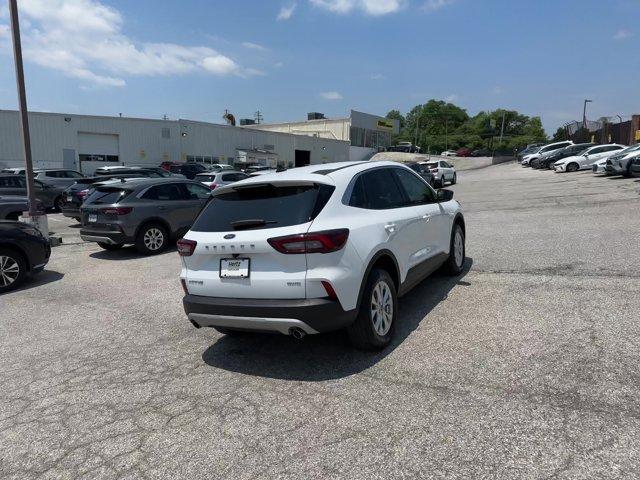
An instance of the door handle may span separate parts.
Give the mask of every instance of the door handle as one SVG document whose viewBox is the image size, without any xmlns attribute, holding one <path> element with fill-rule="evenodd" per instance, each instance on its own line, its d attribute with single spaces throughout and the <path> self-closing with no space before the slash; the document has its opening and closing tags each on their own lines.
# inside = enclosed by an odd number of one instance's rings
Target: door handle
<svg viewBox="0 0 640 480">
<path fill-rule="evenodd" d="M 392 233 L 395 232 L 396 226 L 395 224 L 386 224 L 384 228 L 388 233 Z"/>
<path fill-rule="evenodd" d="M 428 222 L 429 222 L 432 216 L 428 214 L 425 214 L 420 217 L 423 221 Z"/>
</svg>

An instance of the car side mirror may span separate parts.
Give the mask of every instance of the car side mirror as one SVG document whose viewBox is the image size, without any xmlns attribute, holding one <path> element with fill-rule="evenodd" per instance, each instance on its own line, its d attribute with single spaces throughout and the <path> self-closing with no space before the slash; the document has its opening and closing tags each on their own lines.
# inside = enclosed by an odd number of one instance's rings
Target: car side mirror
<svg viewBox="0 0 640 480">
<path fill-rule="evenodd" d="M 452 200 L 454 197 L 454 192 L 451 190 L 443 189 L 439 189 L 437 192 L 437 198 L 438 202 L 446 202 Z"/>
</svg>

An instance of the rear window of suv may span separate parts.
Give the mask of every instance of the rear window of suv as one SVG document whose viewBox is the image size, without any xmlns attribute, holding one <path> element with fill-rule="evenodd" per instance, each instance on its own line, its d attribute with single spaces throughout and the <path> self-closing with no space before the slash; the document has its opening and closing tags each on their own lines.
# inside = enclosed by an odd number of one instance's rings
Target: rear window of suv
<svg viewBox="0 0 640 480">
<path fill-rule="evenodd" d="M 128 196 L 132 191 L 119 188 L 100 187 L 92 192 L 85 200 L 85 204 L 114 204 L 118 203 Z"/>
<path fill-rule="evenodd" d="M 331 186 L 318 184 L 312 185 L 290 186 L 281 186 L 270 184 L 240 188 L 227 193 L 216 195 L 210 200 L 193 224 L 191 230 L 201 232 L 222 232 L 238 230 L 250 230 L 275 228 L 303 224 L 312 220 L 317 216 L 328 201 L 335 188 Z"/>
</svg>

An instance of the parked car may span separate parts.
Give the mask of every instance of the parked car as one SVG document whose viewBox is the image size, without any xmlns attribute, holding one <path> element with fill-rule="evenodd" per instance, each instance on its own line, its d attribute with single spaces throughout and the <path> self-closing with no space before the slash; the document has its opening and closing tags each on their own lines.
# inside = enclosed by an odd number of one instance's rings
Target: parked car
<svg viewBox="0 0 640 480">
<path fill-rule="evenodd" d="M 86 241 L 97 242 L 100 247 L 107 250 L 116 250 L 127 244 L 134 244 L 138 251 L 145 254 L 158 254 L 166 248 L 171 238 L 180 238 L 189 228 L 199 212 L 210 196 L 211 190 L 198 182 L 183 179 L 161 178 L 135 178 L 121 180 L 96 187 L 85 200 L 80 210 L 82 219 L 81 238 Z"/>
<path fill-rule="evenodd" d="M 17 221 L 22 214 L 28 210 L 28 198 L 24 196 L 2 195 L 4 196 L 0 196 L 0 220 L 10 220 Z M 36 209 L 41 212 L 44 212 L 44 205 L 36 199 Z"/>
<path fill-rule="evenodd" d="M 218 187 L 249 178 L 247 174 L 240 172 L 225 170 L 223 170 L 217 173 L 201 173 L 196 175 L 195 180 L 207 186 L 212 190 Z"/>
<path fill-rule="evenodd" d="M 26 174 L 26 169 L 24 168 L 5 168 L 1 170 L 0 169 L 0 173 L 3 174 L 24 175 Z"/>
<path fill-rule="evenodd" d="M 50 258 L 51 250 L 49 241 L 34 227 L 25 223 L 13 221 L 0 221 L 0 294 L 18 287 L 30 276 L 43 270 Z"/>
<path fill-rule="evenodd" d="M 426 164 L 417 162 L 412 162 L 405 165 L 411 169 L 419 175 L 432 187 L 434 187 L 436 182 L 435 176 L 430 169 Z"/>
<path fill-rule="evenodd" d="M 278 173 L 281 171 L 285 171 L 272 168 L 264 168 L 266 169 L 261 169 L 253 171 L 247 172 L 250 178 L 251 177 L 260 176 L 269 174 Z"/>
<path fill-rule="evenodd" d="M 547 169 L 554 170 L 554 163 L 562 159 L 572 156 L 579 155 L 589 148 L 597 144 L 591 143 L 582 143 L 580 144 L 576 144 L 554 151 L 551 155 L 540 158 L 534 159 L 530 164 L 532 168 Z"/>
<path fill-rule="evenodd" d="M 234 167 L 230 165 L 226 164 L 212 164 L 208 165 L 205 165 L 207 171 L 213 173 L 217 173 L 223 171 L 234 171 Z"/>
<path fill-rule="evenodd" d="M 63 188 L 51 185 L 47 185 L 39 180 L 34 180 L 36 197 L 44 206 L 48 210 L 60 211 L 63 201 Z M 26 179 L 24 175 L 4 174 L 0 174 L 0 195 L 8 195 L 27 196 L 27 188 Z"/>
<path fill-rule="evenodd" d="M 531 161 L 537 158 L 546 157 L 550 156 L 553 152 L 565 147 L 575 144 L 571 141 L 563 141 L 561 142 L 551 143 L 540 148 L 537 152 L 533 153 L 523 156 L 522 161 L 522 166 L 529 167 Z"/>
<path fill-rule="evenodd" d="M 116 180 L 135 178 L 148 178 L 138 173 L 134 172 L 130 173 L 122 173 L 93 177 L 87 177 L 79 180 L 74 184 L 63 191 L 63 203 L 61 208 L 62 214 L 66 217 L 72 218 L 81 223 L 81 217 L 80 208 L 86 197 L 91 193 L 92 189 L 98 186 L 110 184 Z"/>
<path fill-rule="evenodd" d="M 129 168 L 139 169 L 143 169 L 149 171 L 154 172 L 162 177 L 169 178 L 169 177 L 180 178 L 187 178 L 183 175 L 178 173 L 172 173 L 166 170 L 161 167 L 144 165 L 133 165 Z"/>
<path fill-rule="evenodd" d="M 434 191 L 417 173 L 395 161 L 338 163 L 300 167 L 270 177 L 268 183 L 257 177 L 216 189 L 208 203 L 177 247 L 182 259 L 181 279 L 185 293 L 183 303 L 190 322 L 197 327 L 213 327 L 226 334 L 240 330 L 273 331 L 296 337 L 346 328 L 354 345 L 368 349 L 382 349 L 392 341 L 398 317 L 398 299 L 441 265 L 453 276 L 462 273 L 465 255 L 465 224 L 460 205 L 447 190 Z"/>
<path fill-rule="evenodd" d="M 589 169 L 597 161 L 603 158 L 610 157 L 613 152 L 625 149 L 627 146 L 616 144 L 609 144 L 607 145 L 599 145 L 587 148 L 585 151 L 580 154 L 564 158 L 554 163 L 554 168 L 556 172 L 573 172 L 584 169 Z"/>
<path fill-rule="evenodd" d="M 607 175 L 616 175 L 631 176 L 631 161 L 640 154 L 640 143 L 627 148 L 607 158 L 606 167 L 605 165 Z"/>
<path fill-rule="evenodd" d="M 529 145 L 528 145 L 522 150 L 517 153 L 516 158 L 519 163 L 521 163 L 524 157 L 525 156 L 536 153 L 541 149 L 543 145 L 541 144 L 531 144 Z"/>
<path fill-rule="evenodd" d="M 175 166 L 180 166 L 185 164 L 180 162 L 167 161 L 163 161 L 159 166 L 161 168 L 167 171 L 168 172 L 170 171 L 170 167 Z"/>
<path fill-rule="evenodd" d="M 94 175 L 98 177 L 127 174 L 135 174 L 139 176 L 153 178 L 166 178 L 172 176 L 166 172 L 160 173 L 151 169 L 136 167 L 121 166 L 119 167 L 101 167 L 95 170 Z"/>
<path fill-rule="evenodd" d="M 491 157 L 492 155 L 492 151 L 488 149 L 479 149 L 472 151 L 470 155 L 472 157 Z"/>
<path fill-rule="evenodd" d="M 456 152 L 456 156 L 461 157 L 470 157 L 472 152 L 471 151 L 470 149 L 464 147 L 459 149 Z"/>
<path fill-rule="evenodd" d="M 168 168 L 171 173 L 184 175 L 188 179 L 194 179 L 198 173 L 205 173 L 207 170 L 205 166 L 201 164 L 197 163 L 184 163 L 186 164 L 172 165 Z"/>
<path fill-rule="evenodd" d="M 248 174 L 264 171 L 275 170 L 273 167 L 262 165 L 251 165 L 246 167 L 243 171 Z"/>
<path fill-rule="evenodd" d="M 636 177 L 640 177 L 640 155 L 636 155 L 631 161 L 630 171 L 632 176 Z"/>
<path fill-rule="evenodd" d="M 592 165 L 592 169 L 593 173 L 602 174 L 606 174 L 606 168 L 607 158 L 599 160 Z"/>
<path fill-rule="evenodd" d="M 447 150 L 443 152 L 442 151 L 441 156 L 450 157 L 455 157 L 456 155 L 456 151 L 448 150 Z"/>
<path fill-rule="evenodd" d="M 422 162 L 430 171 L 434 176 L 435 186 L 439 188 L 444 186 L 446 182 L 450 182 L 452 186 L 457 183 L 457 175 L 453 166 L 447 162 L 442 160 L 437 161 Z"/>
<path fill-rule="evenodd" d="M 34 171 L 34 178 L 39 180 L 46 184 L 55 186 L 65 188 L 71 185 L 81 178 L 84 178 L 84 175 L 77 171 L 64 169 L 38 169 Z"/>
</svg>

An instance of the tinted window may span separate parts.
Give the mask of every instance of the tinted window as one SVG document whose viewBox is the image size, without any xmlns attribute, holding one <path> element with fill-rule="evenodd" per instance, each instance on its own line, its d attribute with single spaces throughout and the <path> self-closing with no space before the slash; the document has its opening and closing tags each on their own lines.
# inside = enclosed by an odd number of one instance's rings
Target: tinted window
<svg viewBox="0 0 640 480">
<path fill-rule="evenodd" d="M 86 204 L 114 204 L 123 200 L 131 191 L 120 188 L 106 187 L 99 187 L 91 192 L 85 201 Z"/>
<path fill-rule="evenodd" d="M 19 178 L 17 177 L 4 177 L 0 178 L 0 188 L 20 188 L 23 186 L 22 185 Z"/>
<path fill-rule="evenodd" d="M 187 191 L 187 196 L 192 199 L 205 199 L 209 198 L 211 191 L 207 188 L 201 185 L 189 183 L 184 185 Z"/>
<path fill-rule="evenodd" d="M 434 191 L 420 179 L 410 172 L 399 169 L 393 169 L 393 172 L 398 180 L 408 199 L 409 205 L 418 205 L 430 203 L 434 203 L 436 200 Z"/>
<path fill-rule="evenodd" d="M 400 207 L 404 204 L 404 199 L 394 177 L 389 168 L 382 168 L 361 174 L 355 184 L 350 205 L 370 209 L 380 210 Z"/>
<path fill-rule="evenodd" d="M 166 201 L 170 201 L 183 200 L 184 198 L 181 188 L 178 184 L 162 184 L 164 185 L 159 185 L 149 188 L 142 198 L 150 200 Z"/>
<path fill-rule="evenodd" d="M 335 189 L 328 185 L 295 186 L 259 185 L 239 189 L 226 193 L 214 196 L 198 217 L 192 227 L 192 231 L 219 232 L 246 229 L 260 229 L 273 228 L 303 224 L 312 220 L 322 209 Z"/>
<path fill-rule="evenodd" d="M 196 181 L 205 182 L 214 182 L 215 180 L 215 174 L 209 175 L 198 174 L 195 178 Z"/>
<path fill-rule="evenodd" d="M 64 172 L 56 171 L 48 171 L 50 172 L 45 172 L 45 176 L 47 177 L 56 178 L 64 178 Z"/>
</svg>

